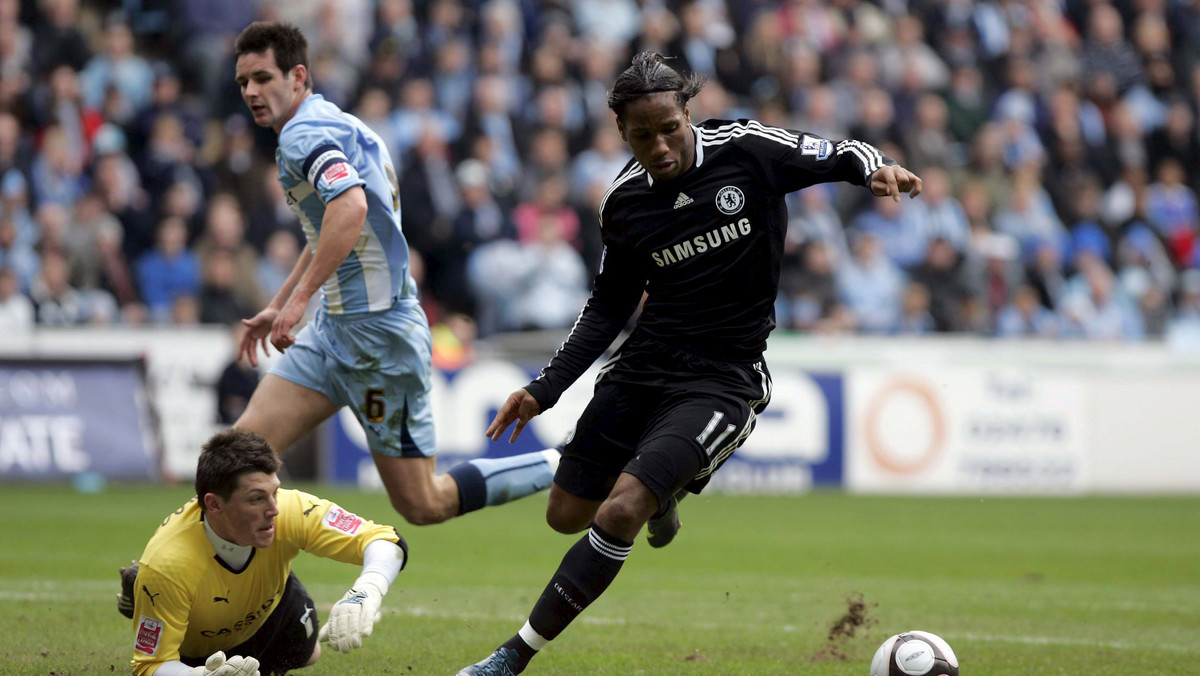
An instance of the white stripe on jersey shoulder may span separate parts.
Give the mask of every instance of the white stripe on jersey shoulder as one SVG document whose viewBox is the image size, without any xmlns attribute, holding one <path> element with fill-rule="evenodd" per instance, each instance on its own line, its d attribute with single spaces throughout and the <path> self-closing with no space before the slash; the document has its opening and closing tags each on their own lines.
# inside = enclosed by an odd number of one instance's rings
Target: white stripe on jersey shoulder
<svg viewBox="0 0 1200 676">
<path fill-rule="evenodd" d="M 768 139 L 792 148 L 797 148 L 799 144 L 799 136 L 784 129 L 776 127 L 768 127 L 754 120 L 750 120 L 745 123 L 735 122 L 712 129 L 701 129 L 702 136 L 701 145 L 719 145 L 748 134 Z"/>
<path fill-rule="evenodd" d="M 601 228 L 603 229 L 604 225 L 603 211 L 610 196 L 616 189 L 624 183 L 637 176 L 645 173 L 645 168 L 635 161 L 632 167 L 625 171 L 616 179 L 603 196 L 598 209 L 598 216 Z"/>
</svg>

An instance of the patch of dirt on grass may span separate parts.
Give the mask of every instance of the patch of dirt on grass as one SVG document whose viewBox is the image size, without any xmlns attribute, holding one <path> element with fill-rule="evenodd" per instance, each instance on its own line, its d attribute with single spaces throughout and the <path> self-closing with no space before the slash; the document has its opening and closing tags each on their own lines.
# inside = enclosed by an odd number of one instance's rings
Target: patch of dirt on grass
<svg viewBox="0 0 1200 676">
<path fill-rule="evenodd" d="M 814 662 L 836 661 L 841 662 L 849 661 L 847 650 L 852 639 L 861 632 L 865 632 L 869 627 L 877 622 L 869 613 L 877 605 L 866 603 L 861 592 L 853 592 L 846 600 L 847 608 L 844 614 L 833 624 L 828 633 L 825 645 L 811 657 Z"/>
</svg>

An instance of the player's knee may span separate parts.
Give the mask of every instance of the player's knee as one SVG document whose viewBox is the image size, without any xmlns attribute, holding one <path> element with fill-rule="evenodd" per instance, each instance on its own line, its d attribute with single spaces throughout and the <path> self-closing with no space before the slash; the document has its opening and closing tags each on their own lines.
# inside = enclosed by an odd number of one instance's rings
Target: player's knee
<svg viewBox="0 0 1200 676">
<path fill-rule="evenodd" d="M 547 523 L 553 530 L 563 534 L 573 534 L 581 532 L 590 526 L 591 515 L 587 515 L 572 513 L 566 510 L 556 509 L 551 505 L 547 509 L 546 517 Z"/>
<path fill-rule="evenodd" d="M 647 513 L 645 507 L 635 500 L 625 499 L 615 497 L 605 502 L 598 511 L 596 521 L 604 526 L 612 532 L 622 532 L 635 531 L 645 524 L 652 512 Z"/>
</svg>

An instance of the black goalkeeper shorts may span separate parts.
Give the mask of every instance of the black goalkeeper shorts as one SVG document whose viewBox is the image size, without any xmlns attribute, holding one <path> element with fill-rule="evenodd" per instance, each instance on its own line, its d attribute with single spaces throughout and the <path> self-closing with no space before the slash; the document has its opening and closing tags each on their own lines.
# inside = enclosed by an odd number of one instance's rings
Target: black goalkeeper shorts
<svg viewBox="0 0 1200 676">
<path fill-rule="evenodd" d="M 237 655 L 253 657 L 260 662 L 259 670 L 262 676 L 280 675 L 305 666 L 316 647 L 319 629 L 319 623 L 313 599 L 293 572 L 289 576 L 279 603 L 257 632 L 241 644 L 223 651 L 229 658 Z M 206 656 L 198 658 L 182 657 L 179 659 L 189 666 L 204 666 Z"/>
<path fill-rule="evenodd" d="M 602 369 L 592 398 L 579 419 L 572 438 L 566 445 L 554 481 L 567 492 L 585 500 L 605 500 L 622 471 L 634 475 L 655 493 L 661 509 L 681 487 L 699 494 L 713 474 L 747 438 L 770 399 L 771 379 L 765 363 L 718 362 L 676 350 L 652 339 L 632 336 Z"/>
</svg>

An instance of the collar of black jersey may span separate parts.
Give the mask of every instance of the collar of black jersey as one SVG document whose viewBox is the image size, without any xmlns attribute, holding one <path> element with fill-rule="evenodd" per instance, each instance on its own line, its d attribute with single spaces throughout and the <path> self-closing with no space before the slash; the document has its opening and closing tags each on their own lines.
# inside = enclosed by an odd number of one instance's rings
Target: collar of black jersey
<svg viewBox="0 0 1200 676">
<path fill-rule="evenodd" d="M 694 124 L 690 124 L 695 140 L 694 146 L 695 160 L 692 166 L 678 176 L 667 181 L 660 182 L 666 184 L 670 184 L 686 175 L 688 171 L 691 171 L 701 166 L 704 158 L 703 147 L 701 143 L 699 130 Z M 652 188 L 656 183 L 647 169 L 646 174 L 649 184 Z"/>
</svg>

